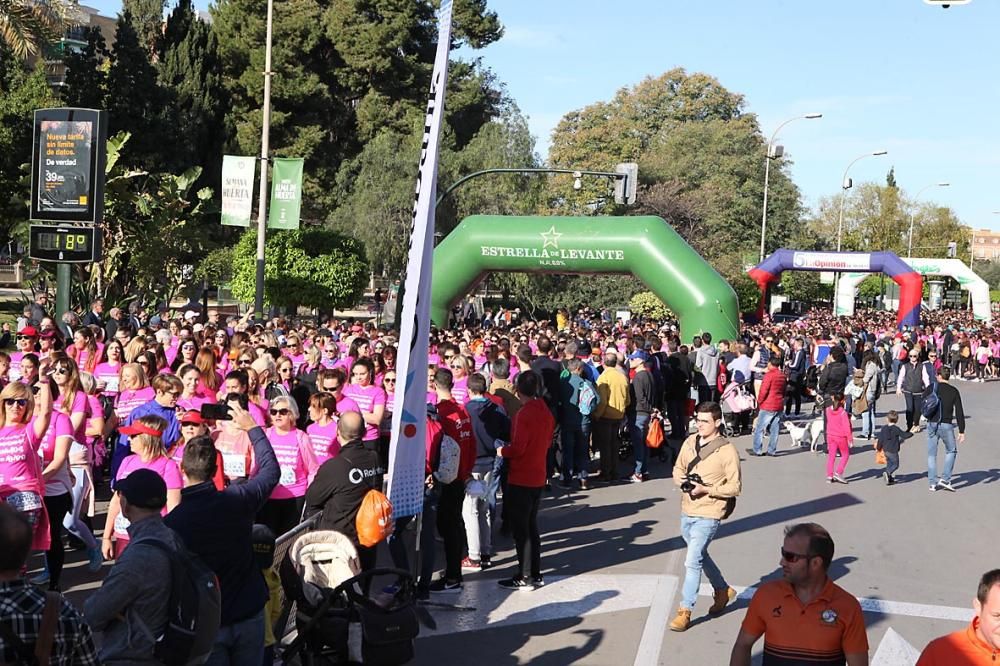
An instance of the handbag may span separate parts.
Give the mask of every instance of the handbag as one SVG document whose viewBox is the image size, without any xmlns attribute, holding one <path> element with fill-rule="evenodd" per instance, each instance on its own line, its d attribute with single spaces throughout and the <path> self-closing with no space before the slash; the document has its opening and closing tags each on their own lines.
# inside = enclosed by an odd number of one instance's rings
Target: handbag
<svg viewBox="0 0 1000 666">
<path fill-rule="evenodd" d="M 419 626 L 416 611 L 412 604 L 401 605 L 394 608 L 384 609 L 372 603 L 361 603 L 357 608 L 361 626 L 362 640 L 362 654 L 364 663 L 392 665 L 397 664 L 405 664 L 412 660 L 414 655 L 413 643 L 419 632 Z"/>
<path fill-rule="evenodd" d="M 881 465 L 887 465 L 887 461 L 885 453 L 883 450 L 877 450 L 875 454 L 875 460 L 876 464 Z"/>
<path fill-rule="evenodd" d="M 863 384 L 863 390 L 860 396 L 852 401 L 851 410 L 854 415 L 861 415 L 869 409 L 869 402 L 867 398 L 867 393 L 870 381 Z"/>
<path fill-rule="evenodd" d="M 653 418 L 650 423 L 646 438 L 646 447 L 653 449 L 658 449 L 662 446 L 664 439 L 663 427 L 659 418 Z"/>
</svg>

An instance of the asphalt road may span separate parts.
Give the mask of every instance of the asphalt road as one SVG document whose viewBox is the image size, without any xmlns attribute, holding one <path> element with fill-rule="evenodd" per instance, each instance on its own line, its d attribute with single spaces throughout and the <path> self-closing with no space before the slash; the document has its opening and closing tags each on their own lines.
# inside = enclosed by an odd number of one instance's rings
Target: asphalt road
<svg viewBox="0 0 1000 666">
<path fill-rule="evenodd" d="M 926 435 L 923 431 L 903 444 L 898 486 L 885 486 L 869 442 L 857 440 L 847 470 L 848 486 L 825 482 L 825 456 L 791 448 L 789 435 L 782 433 L 777 458 L 748 458 L 749 436 L 735 440 L 743 459 L 744 491 L 734 515 L 724 523 L 710 550 L 730 584 L 741 589 L 780 575 L 778 551 L 785 525 L 806 520 L 820 523 L 832 533 L 837 547 L 831 574 L 838 584 L 863 600 L 872 656 L 889 635 L 873 665 L 913 664 L 899 638 L 920 650 L 933 637 L 961 628 L 969 616 L 979 576 L 1000 563 L 989 556 L 996 480 L 1000 479 L 995 433 L 1000 431 L 1000 382 L 982 385 L 958 382 L 969 419 L 966 444 L 960 446 L 954 481 L 957 493 L 928 493 L 926 479 Z M 744 594 L 720 617 L 707 618 L 708 597 L 699 598 L 690 630 L 680 635 L 665 628 L 678 602 L 677 591 L 683 578 L 684 545 L 679 535 L 679 498 L 666 463 L 651 463 L 652 480 L 642 484 L 620 483 L 571 492 L 556 488 L 544 497 L 540 518 L 546 586 L 537 591 L 503 592 L 494 581 L 510 574 L 514 557 L 511 540 L 498 539 L 494 569 L 467 575 L 461 594 L 435 596 L 429 609 L 439 625 L 435 631 L 424 630 L 417 642 L 417 664 L 467 663 L 489 665 L 530 664 L 624 666 L 628 664 L 725 664 L 748 603 Z M 99 584 L 99 577 L 87 574 L 81 553 L 69 553 L 64 586 L 72 600 L 79 601 Z M 902 401 L 891 394 L 879 399 L 878 414 L 901 406 Z"/>
</svg>

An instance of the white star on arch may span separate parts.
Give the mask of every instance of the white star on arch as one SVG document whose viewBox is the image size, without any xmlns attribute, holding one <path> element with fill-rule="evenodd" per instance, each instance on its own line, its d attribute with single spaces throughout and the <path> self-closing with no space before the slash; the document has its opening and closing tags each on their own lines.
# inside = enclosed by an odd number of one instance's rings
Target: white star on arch
<svg viewBox="0 0 1000 666">
<path fill-rule="evenodd" d="M 554 226 L 552 226 L 549 231 L 541 233 L 543 240 L 543 249 L 547 248 L 551 245 L 554 249 L 559 249 L 558 240 L 564 234 L 556 231 Z"/>
</svg>

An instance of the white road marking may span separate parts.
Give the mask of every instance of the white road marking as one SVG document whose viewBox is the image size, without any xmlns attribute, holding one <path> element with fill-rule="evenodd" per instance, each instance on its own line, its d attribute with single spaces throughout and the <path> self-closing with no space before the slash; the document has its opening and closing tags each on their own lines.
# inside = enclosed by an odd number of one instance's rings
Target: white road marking
<svg viewBox="0 0 1000 666">
<path fill-rule="evenodd" d="M 877 649 L 871 662 L 871 666 L 914 666 L 919 656 L 920 652 L 893 629 L 889 627 L 883 637 Z"/>
<path fill-rule="evenodd" d="M 678 579 L 673 576 L 661 576 L 646 620 L 634 662 L 634 666 L 657 666 L 670 612 L 673 606 L 673 601 L 678 583 Z"/>
<path fill-rule="evenodd" d="M 436 630 L 421 629 L 420 637 L 437 636 L 496 627 L 540 622 L 651 607 L 661 601 L 657 597 L 661 595 L 669 600 L 677 583 L 676 577 L 634 574 L 589 574 L 574 576 L 547 577 L 544 587 L 536 590 L 509 591 L 499 587 L 495 578 L 483 579 L 466 578 L 463 591 L 456 594 L 432 595 L 432 602 L 467 608 L 451 610 L 433 606 L 428 607 L 438 625 Z"/>
<path fill-rule="evenodd" d="M 972 608 L 966 608 L 884 600 L 880 599 L 857 597 L 863 611 L 888 615 L 900 615 L 904 616 L 946 620 L 964 623 L 971 621 L 974 614 Z M 733 586 L 739 593 L 739 599 L 749 600 L 756 591 L 756 587 L 747 587 Z M 707 584 L 701 584 L 698 595 L 709 597 L 713 596 L 713 588 Z"/>
</svg>

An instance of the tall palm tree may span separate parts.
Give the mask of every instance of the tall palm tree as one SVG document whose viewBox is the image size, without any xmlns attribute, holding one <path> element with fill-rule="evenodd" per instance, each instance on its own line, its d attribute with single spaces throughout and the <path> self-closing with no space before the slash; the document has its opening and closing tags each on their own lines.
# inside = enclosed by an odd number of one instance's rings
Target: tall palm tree
<svg viewBox="0 0 1000 666">
<path fill-rule="evenodd" d="M 58 38 L 66 20 L 73 7 L 67 0 L 0 0 L 0 39 L 17 57 L 24 58 L 38 52 L 40 46 L 50 40 Z"/>
</svg>

